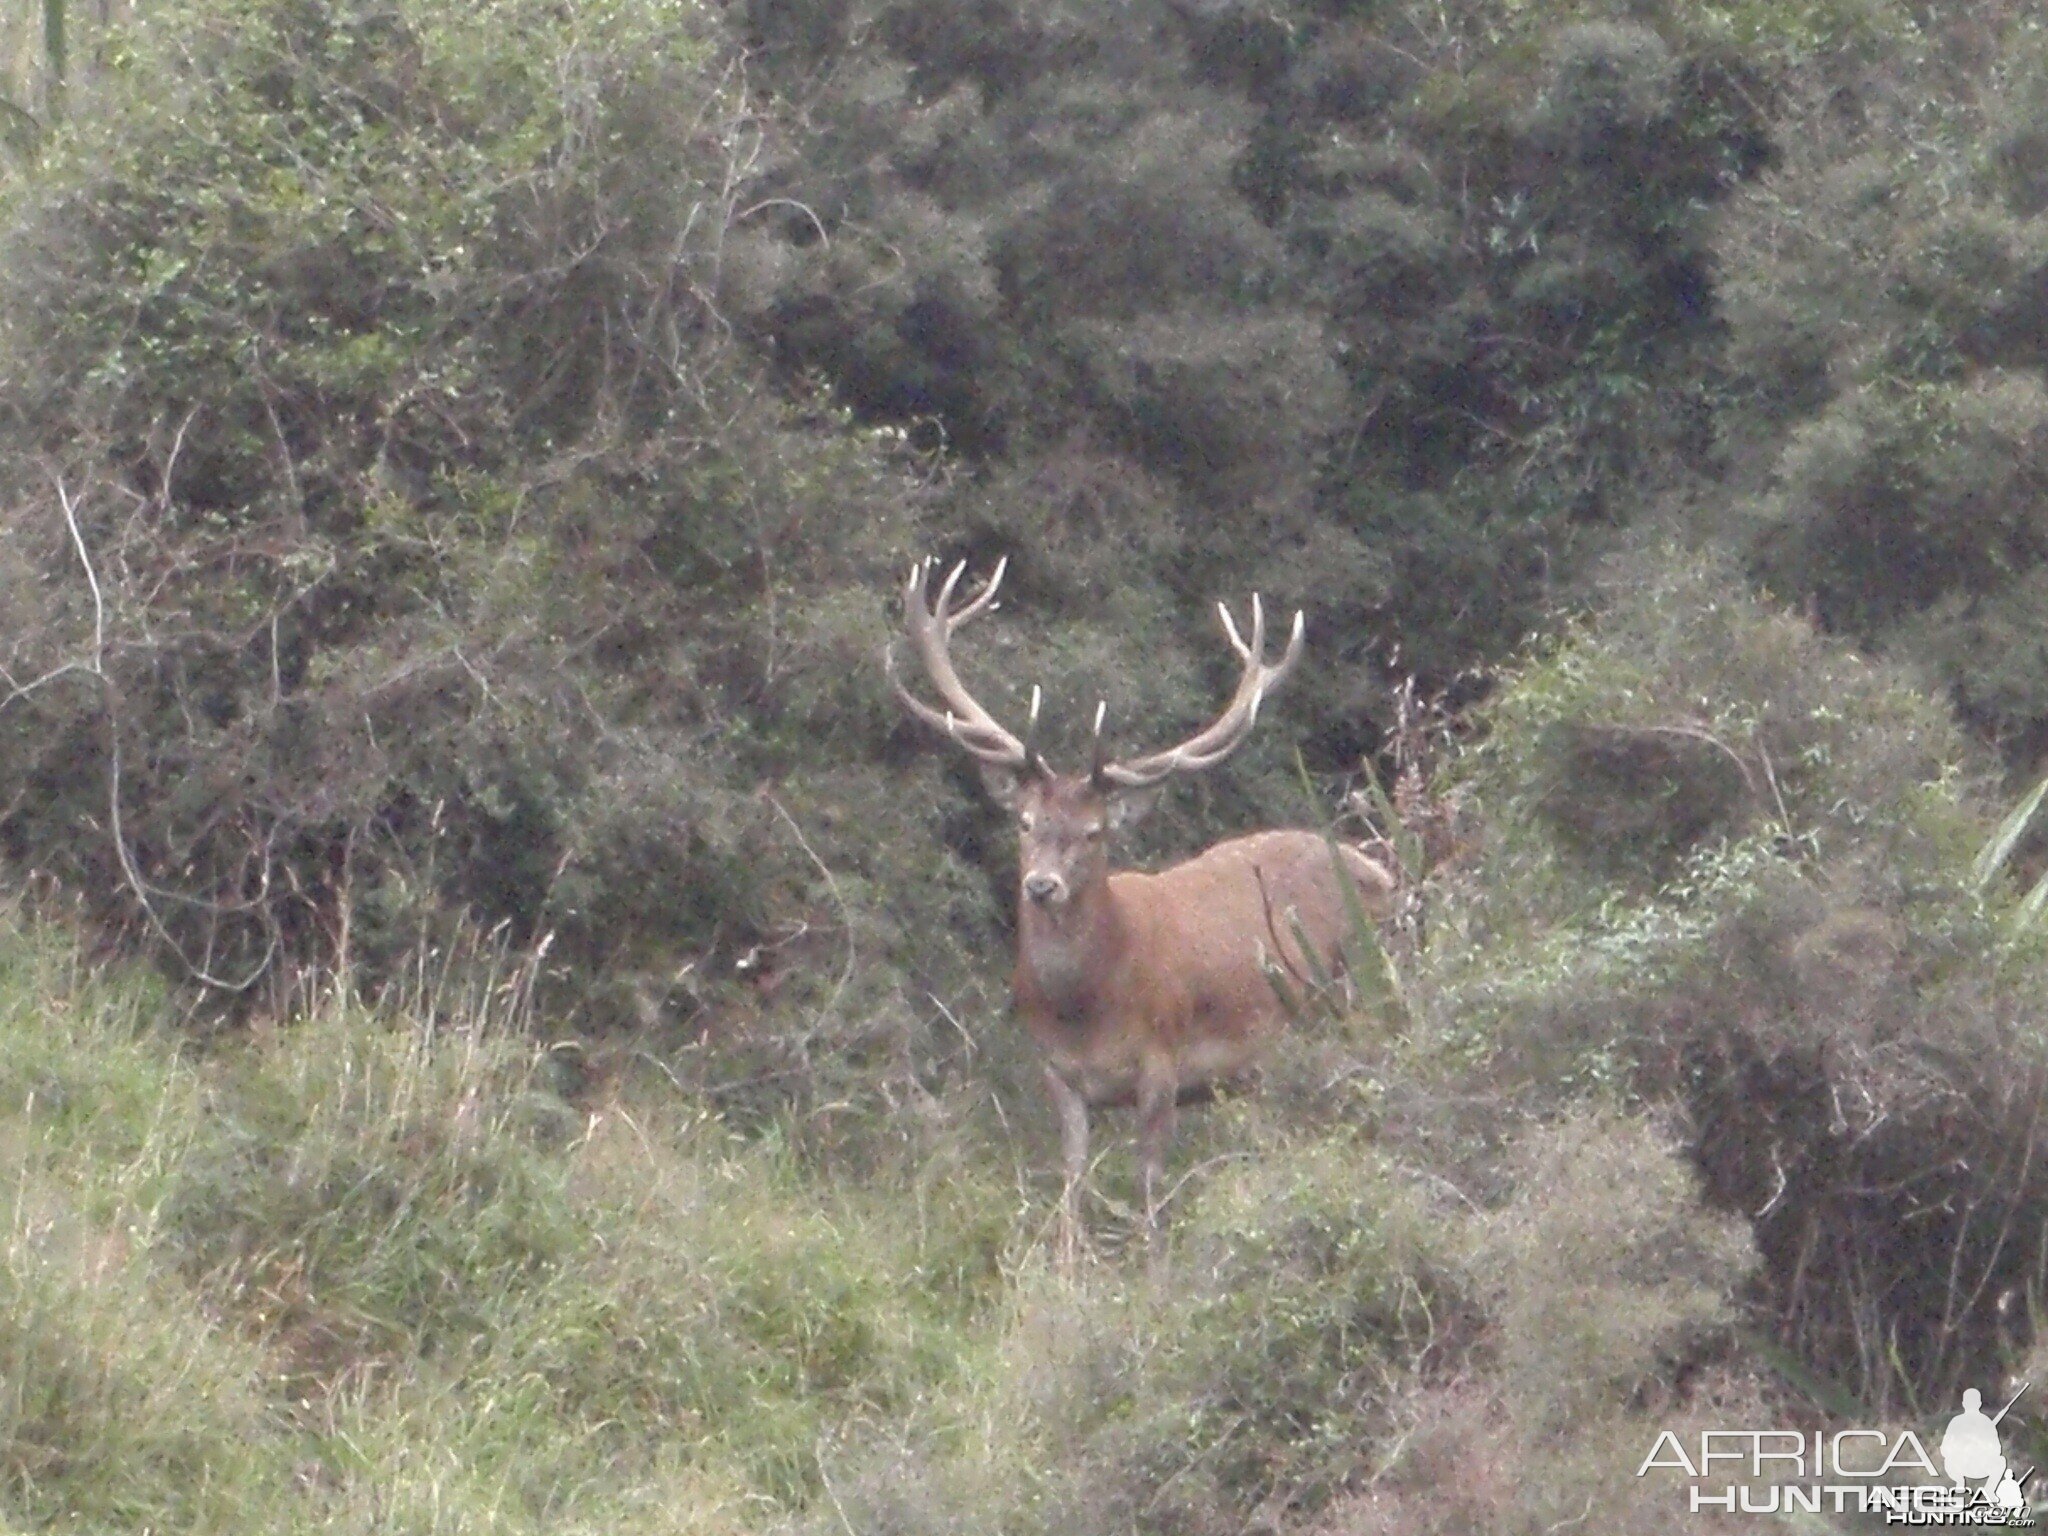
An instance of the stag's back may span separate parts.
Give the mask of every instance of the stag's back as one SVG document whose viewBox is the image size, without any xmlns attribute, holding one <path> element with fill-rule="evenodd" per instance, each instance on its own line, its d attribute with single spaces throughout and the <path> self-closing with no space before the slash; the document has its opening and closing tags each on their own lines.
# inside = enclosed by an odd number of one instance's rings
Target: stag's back
<svg viewBox="0 0 2048 1536">
<path fill-rule="evenodd" d="M 1195 1057 L 1215 1056 L 1217 1065 L 1195 1076 L 1233 1072 L 1268 1033 L 1284 1022 L 1284 1009 L 1265 967 L 1274 956 L 1297 977 L 1312 972 L 1300 949 L 1304 937 L 1321 965 L 1328 965 L 1352 930 L 1352 910 L 1340 880 L 1349 879 L 1369 917 L 1385 915 L 1394 881 L 1382 867 L 1347 845 L 1333 845 L 1317 832 L 1275 829 L 1220 842 L 1194 858 L 1158 874 L 1116 873 L 1110 879 L 1120 905 L 1136 916 L 1132 937 L 1146 957 L 1172 967 L 1153 1027 L 1182 1037 L 1169 1043 Z"/>
</svg>

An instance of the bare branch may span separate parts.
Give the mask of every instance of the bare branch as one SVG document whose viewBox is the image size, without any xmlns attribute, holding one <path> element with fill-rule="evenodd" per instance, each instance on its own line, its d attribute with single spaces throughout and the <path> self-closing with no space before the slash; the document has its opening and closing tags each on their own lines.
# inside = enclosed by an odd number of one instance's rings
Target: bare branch
<svg viewBox="0 0 2048 1536">
<path fill-rule="evenodd" d="M 258 854 L 261 890 L 246 903 L 219 903 L 152 886 L 145 878 L 133 852 L 124 821 L 122 798 L 123 763 L 118 688 L 106 669 L 107 631 L 107 598 L 80 521 L 79 500 L 61 474 L 52 478 L 69 538 L 84 574 L 94 610 L 90 655 L 84 660 L 73 660 L 24 685 L 11 685 L 1 709 L 60 677 L 74 673 L 92 677 L 98 682 L 102 714 L 108 734 L 107 809 L 109 838 L 124 881 L 149 926 L 193 978 L 210 987 L 239 994 L 252 986 L 267 972 L 280 944 L 274 926 L 268 925 L 266 950 L 246 976 L 225 978 L 211 970 L 210 956 L 195 961 L 169 928 L 158 910 L 158 901 L 173 900 L 215 916 L 261 913 L 268 893 L 272 867 L 270 839 L 265 839 Z M 182 424 L 173 447 L 173 460 L 184 431 Z"/>
</svg>

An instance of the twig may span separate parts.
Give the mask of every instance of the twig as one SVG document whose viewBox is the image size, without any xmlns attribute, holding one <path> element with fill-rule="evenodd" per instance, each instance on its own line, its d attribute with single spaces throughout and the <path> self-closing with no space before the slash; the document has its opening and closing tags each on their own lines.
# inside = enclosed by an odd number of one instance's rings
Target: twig
<svg viewBox="0 0 2048 1536">
<path fill-rule="evenodd" d="M 195 979 L 223 991 L 242 992 L 254 985 L 269 968 L 280 942 L 274 925 L 268 925 L 266 951 L 244 978 L 230 981 L 214 974 L 207 964 L 193 961 L 162 919 L 126 839 L 121 806 L 122 756 L 117 690 L 104 668 L 106 615 L 104 593 L 78 520 L 77 503 L 60 475 L 54 484 L 69 535 L 83 569 L 93 601 L 94 619 L 91 660 L 74 666 L 98 679 L 108 734 L 108 810 L 110 839 L 125 881 L 149 925 Z M 259 910 L 270 883 L 271 864 L 267 844 L 262 859 L 261 889 L 257 898 L 241 910 Z M 232 908 L 194 898 L 178 896 L 180 900 L 218 915 Z"/>
<path fill-rule="evenodd" d="M 784 196 L 777 196 L 760 200 L 747 208 L 734 213 L 730 221 L 736 224 L 767 208 L 780 206 L 793 208 L 805 215 L 817 231 L 821 244 L 829 251 L 829 237 L 825 227 L 817 214 L 807 205 L 796 199 Z"/>
<path fill-rule="evenodd" d="M 1267 931 L 1273 942 L 1275 958 L 1279 966 L 1296 982 L 1305 988 L 1313 989 L 1314 983 L 1312 978 L 1298 969 L 1289 959 L 1277 928 L 1273 905 L 1262 868 L 1254 865 L 1253 873 L 1261 896 L 1263 916 Z"/>
<path fill-rule="evenodd" d="M 1793 835 L 1792 823 L 1771 758 L 1763 743 L 1758 729 L 1752 726 L 1751 739 L 1761 762 L 1779 814 L 1780 823 L 1788 837 Z"/>
<path fill-rule="evenodd" d="M 795 819 L 773 794 L 764 789 L 760 796 L 787 825 L 799 846 L 820 874 L 840 912 L 846 941 L 846 952 L 840 974 L 830 995 L 813 1022 L 812 1030 L 816 1031 L 836 1008 L 848 985 L 856 967 L 857 953 L 854 925 L 851 909 L 830 869 L 811 846 Z"/>
<path fill-rule="evenodd" d="M 973 1059 L 977 1048 L 974 1039 L 951 1008 L 935 994 L 927 993 L 928 997 L 941 1014 L 958 1032 L 966 1045 L 969 1061 Z"/>
<path fill-rule="evenodd" d="M 104 665 L 105 609 L 103 593 L 78 523 L 75 502 L 60 476 L 56 481 L 56 488 L 70 537 L 85 573 L 93 600 L 94 614 L 94 633 L 92 659 L 86 670 L 105 681 Z"/>
<path fill-rule="evenodd" d="M 1623 734 L 1654 735 L 1668 735 L 1696 741 L 1709 745 L 1727 756 L 1737 769 L 1751 798 L 1757 797 L 1758 789 L 1754 773 L 1743 757 L 1723 740 L 1704 727 L 1672 724 L 1650 724 L 1617 726 L 1612 728 Z M 1781 813 L 1784 808 L 1780 800 Z"/>
<path fill-rule="evenodd" d="M 1580 1525 L 1588 1518 L 1593 1504 L 1593 1496 L 1589 1494 L 1586 1504 L 1578 1516 L 1558 1521 L 1546 1527 L 1545 1536 L 1553 1536 L 1556 1532 Z"/>
</svg>

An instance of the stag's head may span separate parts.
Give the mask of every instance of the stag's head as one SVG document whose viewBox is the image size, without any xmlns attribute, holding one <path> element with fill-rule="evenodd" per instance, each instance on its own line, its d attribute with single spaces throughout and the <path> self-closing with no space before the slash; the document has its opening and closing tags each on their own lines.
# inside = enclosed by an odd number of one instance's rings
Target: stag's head
<svg viewBox="0 0 2048 1536">
<path fill-rule="evenodd" d="M 933 601 L 928 594 L 933 561 L 914 564 L 905 591 L 905 632 L 941 704 L 934 706 L 913 695 L 896 674 L 893 647 L 886 658 L 890 682 L 908 711 L 947 736 L 977 758 L 992 796 L 1015 816 L 1020 843 L 1020 892 L 1026 904 L 1056 912 L 1107 878 L 1109 836 L 1141 815 L 1165 781 L 1176 774 L 1199 771 L 1222 761 L 1248 737 L 1265 694 L 1283 680 L 1299 658 L 1303 643 L 1303 615 L 1296 612 L 1288 645 L 1277 663 L 1266 664 L 1263 607 L 1255 594 L 1250 640 L 1243 639 L 1225 605 L 1218 605 L 1227 638 L 1245 667 L 1232 698 L 1215 721 L 1177 746 L 1135 758 L 1110 761 L 1103 748 L 1104 704 L 1098 703 L 1094 719 L 1092 762 L 1084 773 L 1060 773 L 1033 746 L 1042 693 L 1034 686 L 1025 734 L 1020 738 L 1003 727 L 966 691 L 950 658 L 950 638 L 957 627 L 992 607 L 1007 561 L 1001 561 L 980 593 L 953 601 L 966 564 L 955 565 Z"/>
<path fill-rule="evenodd" d="M 1150 798 L 1142 791 L 1119 793 L 1096 783 L 1087 775 L 1050 772 L 1021 777 L 992 771 L 986 776 L 995 798 L 1014 814 L 1019 840 L 1020 894 L 1031 904 L 1057 913 L 1079 892 L 1091 890 L 1108 874 L 1108 845 L 1111 832 L 1136 818 Z"/>
</svg>

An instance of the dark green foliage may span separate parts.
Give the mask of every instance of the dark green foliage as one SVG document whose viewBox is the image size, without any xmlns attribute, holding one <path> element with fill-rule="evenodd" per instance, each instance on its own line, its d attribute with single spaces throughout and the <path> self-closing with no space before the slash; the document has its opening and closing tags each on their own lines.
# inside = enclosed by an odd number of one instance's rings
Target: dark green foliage
<svg viewBox="0 0 2048 1536">
<path fill-rule="evenodd" d="M 1959 806 L 1943 816 L 1922 803 L 1925 787 L 1947 784 L 1963 774 L 1964 740 L 1940 706 L 1818 636 L 1802 621 L 1728 594 L 1734 572 L 1723 560 L 1646 544 L 1607 567 L 1616 599 L 1592 633 L 1563 640 L 1520 673 L 1511 692 L 1491 707 L 1494 732 L 1475 760 L 1488 765 L 1496 813 L 1535 833 L 1544 860 L 1561 852 L 1595 893 L 1616 885 L 1659 885 L 1676 873 L 1675 860 L 1744 839 L 1777 838 L 1791 857 L 1810 839 L 1836 855 L 1853 847 L 1902 883 L 1947 875 L 1969 821 Z"/>
<path fill-rule="evenodd" d="M 1874 386 L 1839 399 L 1793 437 L 1778 465 L 1777 526 L 1766 534 L 1764 563 L 1812 591 L 1820 618 L 1867 641 L 1885 637 L 1941 599 L 1956 605 L 1997 594 L 2017 573 L 2032 569 L 2048 551 L 2048 392 L 2034 374 L 1989 372 L 1957 385 Z"/>
<path fill-rule="evenodd" d="M 751 297 L 754 331 L 787 368 L 820 370 L 863 417 L 901 422 L 1002 483 L 1085 447 L 1143 469 L 1184 512 L 1177 537 L 1149 546 L 1126 583 L 1189 599 L 1248 580 L 1313 598 L 1343 668 L 1300 689 L 1320 751 L 1340 760 L 1373 743 L 1379 672 L 1393 651 L 1439 684 L 1513 646 L 1637 495 L 1702 462 L 1713 314 L 1705 209 L 1767 160 L 1766 79 L 1676 8 L 1652 24 L 1588 20 L 1535 29 L 1479 11 L 1074 5 L 1028 12 L 975 4 L 887 8 L 826 76 L 775 74 L 809 114 L 771 177 L 813 216 L 789 218 L 776 272 Z M 1147 645 L 1184 641 L 1185 619 Z"/>
<path fill-rule="evenodd" d="M 1867 645 L 1923 664 L 1946 685 L 1969 719 L 2024 765 L 2048 738 L 2048 697 L 2039 688 L 2041 627 L 2043 366 L 2048 366 L 2048 295 L 2037 183 L 2043 173 L 2036 45 L 2015 31 L 2009 55 L 1987 68 L 1969 52 L 1986 41 L 1967 29 L 1882 51 L 1842 70 L 1833 102 L 1795 99 L 1784 137 L 1795 148 L 1782 175 L 1735 200 L 1719 240 L 1731 334 L 1731 389 L 1721 419 L 1761 518 L 1750 534 L 1759 570 L 1777 591 L 1806 598 L 1822 621 Z M 1948 91 L 1899 95 L 1890 77 L 1910 57 L 1922 71 L 1955 70 Z"/>
<path fill-rule="evenodd" d="M 1710 735 L 1682 725 L 1674 727 L 1560 723 L 1541 750 L 1555 765 L 1539 806 L 1556 835 L 1587 861 L 1622 879 L 1647 871 L 1669 874 L 1679 858 L 1713 832 L 1728 833 L 1746 809 L 1748 785 L 1741 762 L 1716 745 Z"/>
<path fill-rule="evenodd" d="M 904 490 L 873 452 L 778 403 L 727 341 L 714 296 L 735 171 L 716 129 L 744 111 L 714 70 L 720 41 L 633 6 L 571 20 L 529 4 L 366 12 L 320 0 L 153 13 L 130 73 L 107 82 L 85 126 L 7 194 L 0 324 L 8 674 L 20 686 L 0 715 L 0 777 L 25 789 L 0 804 L 0 838 L 13 864 L 56 873 L 203 974 L 232 986 L 289 979 L 291 964 L 342 958 L 376 975 L 446 913 L 470 912 L 524 945 L 556 932 L 556 956 L 584 971 L 736 954 L 772 935 L 813 875 L 794 842 L 762 843 L 769 815 L 748 787 L 793 765 L 821 729 L 872 753 L 886 725 L 871 665 L 881 617 L 872 591 L 900 548 Z"/>
<path fill-rule="evenodd" d="M 47 1384 L 0 1400 L 0 1503 L 47 1524 L 66 1499 L 108 1528 L 445 1528 L 1306 1533 L 1669 1528 L 1629 1476 L 1647 1424 L 1806 1421 L 1770 1394 L 1858 1398 L 1859 1424 L 1998 1377 L 2031 1343 L 2048 1193 L 2030 1150 L 2044 1083 L 2039 853 L 2021 816 L 1987 854 L 1986 769 L 1929 681 L 2022 767 L 2048 742 L 2048 107 L 2024 13 L 1793 0 L 1285 3 L 762 0 L 714 11 L 537 0 L 180 0 L 74 33 L 70 117 L 0 187 L 0 847 L 10 878 L 40 870 L 185 980 L 312 1020 L 183 1061 L 168 1036 L 83 1029 L 70 981 L 0 976 L 0 1144 L 12 1153 L 2 1376 Z M 1008 720 L 1045 683 L 1047 750 L 1073 764 L 1098 697 L 1116 749 L 1153 745 L 1205 718 L 1233 674 L 1214 599 L 1308 609 L 1310 657 L 1232 767 L 1180 789 L 1134 851 L 1164 861 L 1220 830 L 1306 818 L 1294 762 L 1348 773 L 1396 711 L 1443 694 L 1461 767 L 1350 800 L 1402 856 L 1401 916 L 1358 1018 L 1311 1006 L 1257 1094 L 1185 1121 L 1157 1291 L 1126 1247 L 1129 1174 L 1110 1116 L 1078 1285 L 1041 1272 L 1055 1154 L 1030 1052 L 1000 1020 L 1010 855 L 970 767 L 901 723 L 876 667 L 903 563 L 922 551 L 1012 571 L 1006 605 L 959 648 L 971 686 Z M 191 1381 L 198 1431 L 124 1421 Z"/>
<path fill-rule="evenodd" d="M 2038 1251 L 2010 1241 L 2048 1218 L 2048 1187 L 2027 1152 L 2048 1072 L 2038 1021 L 2042 954 L 2003 917 L 2023 888 L 1984 890 L 1970 866 L 1989 825 L 1969 814 L 1962 739 L 1903 679 L 1853 661 L 1798 622 L 1725 597 L 1726 570 L 1686 580 L 1649 576 L 1640 563 L 1615 573 L 1629 593 L 1601 625 L 1527 670 L 1501 698 L 1481 795 L 1511 817 L 1485 862 L 1474 918 L 1522 957 L 1512 974 L 1473 975 L 1467 998 L 1488 1016 L 1463 1022 L 1502 1092 L 1546 1094 L 1576 1075 L 1588 1090 L 1678 1103 L 1710 1199 L 1749 1218 L 1761 1258 L 1762 1316 L 1813 1372 L 1872 1408 L 1952 1397 L 1965 1383 L 1996 1374 L 2017 1338 L 2000 1295 L 2026 1295 L 2048 1283 Z M 1682 745 L 1691 774 L 1724 778 L 1718 819 L 1701 827 L 1697 799 L 1656 793 L 1678 770 L 1633 756 L 1618 781 L 1566 779 L 1587 737 Z M 1588 846 L 1582 819 L 1558 817 L 1558 804 L 1606 821 L 1605 841 Z"/>
<path fill-rule="evenodd" d="M 1180 1326 L 1184 1331 L 1164 1369 L 1168 1384 L 1191 1404 L 1194 1434 L 1214 1441 L 1214 1450 L 1179 1496 L 1190 1501 L 1215 1501 L 1217 1492 L 1269 1485 L 1287 1503 L 1314 1508 L 1348 1484 L 1356 1474 L 1347 1448 L 1386 1432 L 1391 1417 L 1386 1382 L 1442 1341 L 1434 1332 L 1454 1319 L 1460 1302 L 1442 1247 L 1423 1196 L 1368 1156 L 1331 1145 L 1311 1148 L 1219 1184 L 1205 1209 L 1190 1215 L 1198 1247 L 1192 1268 L 1204 1278 Z M 1155 1508 L 1153 1529 L 1169 1530 L 1181 1522 Z"/>
</svg>

